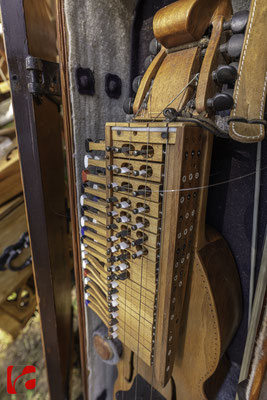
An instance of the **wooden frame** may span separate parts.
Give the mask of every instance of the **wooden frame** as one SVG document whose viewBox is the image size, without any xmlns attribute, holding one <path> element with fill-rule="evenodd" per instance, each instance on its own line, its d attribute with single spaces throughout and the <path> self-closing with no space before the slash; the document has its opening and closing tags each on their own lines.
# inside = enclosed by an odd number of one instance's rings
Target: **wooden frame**
<svg viewBox="0 0 267 400">
<path fill-rule="evenodd" d="M 34 275 L 36 288 L 38 293 L 37 299 L 41 318 L 43 349 L 46 361 L 49 388 L 51 399 L 63 400 L 66 396 L 68 386 L 71 355 L 71 279 L 66 240 L 65 195 L 63 149 L 62 145 L 60 116 L 58 106 L 48 98 L 43 97 L 41 104 L 37 104 L 28 90 L 27 75 L 25 65 L 25 58 L 29 55 L 51 61 L 56 61 L 56 40 L 55 29 L 45 10 L 45 4 L 31 0 L 1 0 L 1 7 L 5 38 L 5 43 L 11 83 L 13 106 L 15 115 L 22 176 L 34 267 Z"/>
</svg>

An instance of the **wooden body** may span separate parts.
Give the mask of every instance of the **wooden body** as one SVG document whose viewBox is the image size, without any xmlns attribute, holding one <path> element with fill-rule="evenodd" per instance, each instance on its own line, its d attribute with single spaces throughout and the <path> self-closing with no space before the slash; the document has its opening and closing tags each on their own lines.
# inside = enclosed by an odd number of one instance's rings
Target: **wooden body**
<svg viewBox="0 0 267 400">
<path fill-rule="evenodd" d="M 238 278 L 233 258 L 227 245 L 221 236 L 210 229 L 205 247 L 195 251 L 194 262 L 190 271 L 184 306 L 183 318 L 178 342 L 176 346 L 176 352 L 172 376 L 175 385 L 176 399 L 208 400 L 209 387 L 210 383 L 206 381 L 213 375 L 218 366 L 223 353 L 228 345 L 233 333 L 239 322 L 241 302 L 241 296 Z M 137 373 L 141 375 L 168 400 L 172 399 L 174 388 L 170 380 L 165 389 L 161 387 L 155 378 L 153 369 L 144 365 L 141 360 L 135 360 L 133 368 L 133 376 L 130 383 L 125 379 L 130 365 L 129 359 L 130 355 L 126 348 L 123 357 L 118 365 L 118 378 L 114 387 L 114 400 L 116 392 L 129 390 Z"/>
<path fill-rule="evenodd" d="M 121 390 L 129 390 L 135 376 L 140 373 L 145 379 L 167 399 L 172 399 L 175 390 L 177 400 L 203 400 L 215 393 L 219 383 L 222 356 L 230 341 L 239 323 L 241 307 L 241 294 L 239 281 L 234 261 L 228 246 L 220 235 L 210 229 L 206 231 L 205 222 L 207 195 L 212 148 L 212 135 L 200 128 L 188 125 L 186 129 L 193 134 L 195 128 L 202 138 L 201 180 L 197 186 L 198 200 L 196 229 L 193 242 L 194 252 L 188 271 L 183 272 L 186 290 L 179 300 L 183 316 L 180 322 L 178 308 L 174 314 L 178 327 L 174 330 L 168 322 L 169 305 L 172 300 L 171 289 L 173 280 L 172 263 L 165 259 L 159 271 L 159 296 L 154 365 L 150 368 L 145 366 L 136 356 L 132 372 L 133 378 L 130 382 L 125 379 L 125 370 L 129 367 L 128 350 L 124 354 L 124 358 L 118 366 L 118 377 L 113 394 Z M 134 105 L 137 120 L 163 119 L 163 111 L 165 107 L 172 107 L 177 110 L 183 109 L 192 94 L 193 87 L 187 87 L 188 82 L 199 72 L 198 86 L 196 92 L 196 112 L 206 112 L 206 100 L 216 92 L 216 86 L 212 83 L 211 74 L 218 64 L 218 47 L 221 42 L 224 18 L 228 18 L 231 12 L 231 7 L 228 1 L 213 3 L 214 9 L 208 8 L 201 10 L 202 1 L 179 1 L 159 11 L 154 20 L 154 32 L 157 38 L 168 51 L 164 47 L 150 65 L 139 87 Z M 213 25 L 213 31 L 203 60 L 200 59 L 197 46 L 186 49 L 179 45 L 201 39 L 205 23 Z M 204 25 L 195 24 L 199 32 L 194 34 L 189 21 L 195 10 L 198 15 Z M 177 233 L 170 220 L 166 235 L 166 243 Z M 158 336 L 163 325 L 166 333 L 161 337 Z M 181 145 L 177 151 L 177 161 L 181 155 Z M 168 346 L 168 340 L 176 340 L 172 347 Z M 150 93 L 144 107 L 143 101 L 150 89 Z M 168 361 L 168 357 L 174 352 L 174 359 Z M 171 213 L 171 202 L 167 207 Z"/>
</svg>

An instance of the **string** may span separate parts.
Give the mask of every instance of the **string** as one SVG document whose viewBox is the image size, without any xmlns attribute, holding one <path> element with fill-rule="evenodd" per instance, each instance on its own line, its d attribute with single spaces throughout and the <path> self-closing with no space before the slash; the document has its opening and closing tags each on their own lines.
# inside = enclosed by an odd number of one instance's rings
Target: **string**
<svg viewBox="0 0 267 400">
<path fill-rule="evenodd" d="M 129 278 L 126 278 L 125 282 L 124 303 L 124 344 L 125 342 L 126 325 L 127 312 L 128 314 L 127 306 L 127 302 L 126 304 L 127 298 L 126 294 L 127 292 L 127 279 Z M 129 135 L 129 139 L 128 160 L 128 169 L 130 170 L 131 155 L 132 135 L 132 131 L 130 131 Z M 128 186 L 127 190 L 128 194 L 127 199 L 128 197 L 128 204 L 131 200 L 130 199 L 130 172 L 128 172 Z M 128 215 L 132 213 L 129 212 L 128 206 L 125 210 L 126 211 L 125 213 L 128 219 Z M 132 312 L 132 308 L 130 308 L 130 309 L 131 325 L 132 323 L 133 317 Z M 130 224 L 129 225 L 130 220 L 126 222 L 126 227 L 127 231 L 128 231 Z M 125 376 L 124 369 L 125 363 L 123 363 L 123 377 Z M 124 400 L 124 389 L 122 395 L 122 400 Z M 127 258 L 126 260 L 122 260 L 122 261 L 128 263 Z M 128 239 L 127 238 L 128 234 L 126 237 L 126 241 Z M 127 274 L 127 269 L 125 271 Z M 132 293 L 132 289 L 131 287 L 131 291 Z M 131 336 L 130 333 L 129 336 Z"/>
<path fill-rule="evenodd" d="M 169 103 L 157 114 L 152 122 L 155 122 L 159 116 L 163 113 L 165 109 L 169 107 L 182 93 L 196 80 L 198 80 L 200 74 L 198 72 L 188 83 Z"/>
<path fill-rule="evenodd" d="M 204 189 L 206 189 L 222 185 L 240 180 L 251 176 L 255 175 L 257 171 L 256 170 L 252 172 L 244 175 L 227 180 L 219 182 L 212 184 L 201 186 L 191 188 L 181 189 L 173 189 L 163 190 L 155 191 L 157 190 L 152 190 L 152 192 L 162 192 L 160 193 L 169 192 L 175 192 L 192 191 Z M 267 168 L 267 166 L 264 167 L 259 170 L 266 170 Z"/>
<path fill-rule="evenodd" d="M 138 374 L 139 355 L 140 339 L 140 335 L 141 313 L 142 295 L 143 281 L 143 277 L 144 257 L 148 255 L 146 254 L 142 254 L 141 273 L 141 277 L 140 296 L 139 305 L 140 309 L 139 316 L 138 329 L 137 360 L 137 376 Z M 147 135 L 146 156 L 146 174 L 145 178 L 144 199 L 144 208 L 146 211 L 147 207 L 147 197 L 148 165 L 148 148 L 150 141 L 150 130 L 148 130 Z M 145 232 L 145 212 L 144 210 L 143 223 L 142 232 L 144 238 Z M 138 377 L 136 377 L 135 398 L 135 400 L 137 399 L 138 381 Z M 144 241 L 141 245 L 141 249 L 144 249 Z M 145 311 L 146 310 L 146 306 L 145 305 L 144 310 Z M 143 337 L 145 336 L 144 334 Z"/>
<path fill-rule="evenodd" d="M 167 149 L 168 145 L 168 141 L 169 135 L 167 130 L 166 145 L 165 149 L 164 168 L 163 176 L 164 178 L 164 184 L 168 185 L 168 180 L 169 176 L 168 175 L 166 176 Z M 152 400 L 154 378 L 155 376 L 155 369 L 154 364 L 153 362 L 152 369 L 152 379 L 151 383 L 150 400 Z M 157 282 L 159 279 L 159 266 L 160 260 L 161 259 L 157 260 L 158 265 L 156 269 L 156 276 Z M 161 246 L 162 241 L 163 231 L 161 225 L 160 240 L 160 244 Z M 157 306 L 158 298 L 158 281 L 157 284 L 157 290 L 156 288 L 157 301 L 155 302 L 155 306 Z M 163 194 L 161 201 L 161 205 L 162 204 L 161 210 L 163 210 L 164 196 Z M 157 319 L 155 321 L 155 328 L 156 330 Z M 158 193 L 162 193 L 165 191 L 163 190 Z M 158 250 L 160 251 L 160 246 L 157 249 Z M 153 339 L 155 342 L 155 337 Z M 155 312 L 155 309 L 152 311 Z M 167 128 L 168 130 L 168 126 L 167 124 Z M 156 331 L 155 329 L 155 333 L 156 335 Z"/>
</svg>

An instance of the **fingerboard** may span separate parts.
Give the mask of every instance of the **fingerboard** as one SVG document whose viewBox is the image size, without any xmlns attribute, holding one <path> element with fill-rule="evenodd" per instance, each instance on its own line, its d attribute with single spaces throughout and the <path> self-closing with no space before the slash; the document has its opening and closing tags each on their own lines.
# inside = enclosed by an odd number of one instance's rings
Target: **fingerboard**
<svg viewBox="0 0 267 400">
<path fill-rule="evenodd" d="M 118 338 L 149 366 L 153 365 L 163 371 L 164 381 L 170 377 L 173 365 L 175 350 L 177 344 L 188 270 L 192 261 L 199 204 L 200 187 L 204 171 L 202 167 L 203 137 L 201 129 L 177 123 L 107 123 L 105 131 L 105 140 L 97 143 L 89 142 L 85 159 L 85 169 L 82 174 L 84 185 L 84 193 L 81 197 L 82 215 L 82 250 L 86 303 L 92 310 L 96 312 L 108 329 L 110 340 Z"/>
</svg>

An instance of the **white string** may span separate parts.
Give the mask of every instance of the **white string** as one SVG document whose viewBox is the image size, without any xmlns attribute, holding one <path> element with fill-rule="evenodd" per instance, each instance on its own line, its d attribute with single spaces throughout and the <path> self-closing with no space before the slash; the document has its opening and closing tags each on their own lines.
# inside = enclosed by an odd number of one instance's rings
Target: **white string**
<svg viewBox="0 0 267 400">
<path fill-rule="evenodd" d="M 246 178 L 247 177 L 255 175 L 257 172 L 257 170 L 256 170 L 252 172 L 238 177 L 227 180 L 212 184 L 208 185 L 190 188 L 182 189 L 178 189 L 158 190 L 151 190 L 151 192 L 158 192 L 162 193 L 167 192 L 175 192 L 192 191 L 204 189 L 206 189 L 222 185 L 229 183 Z M 267 168 L 267 166 L 260 168 L 260 171 L 266 170 Z"/>
</svg>

